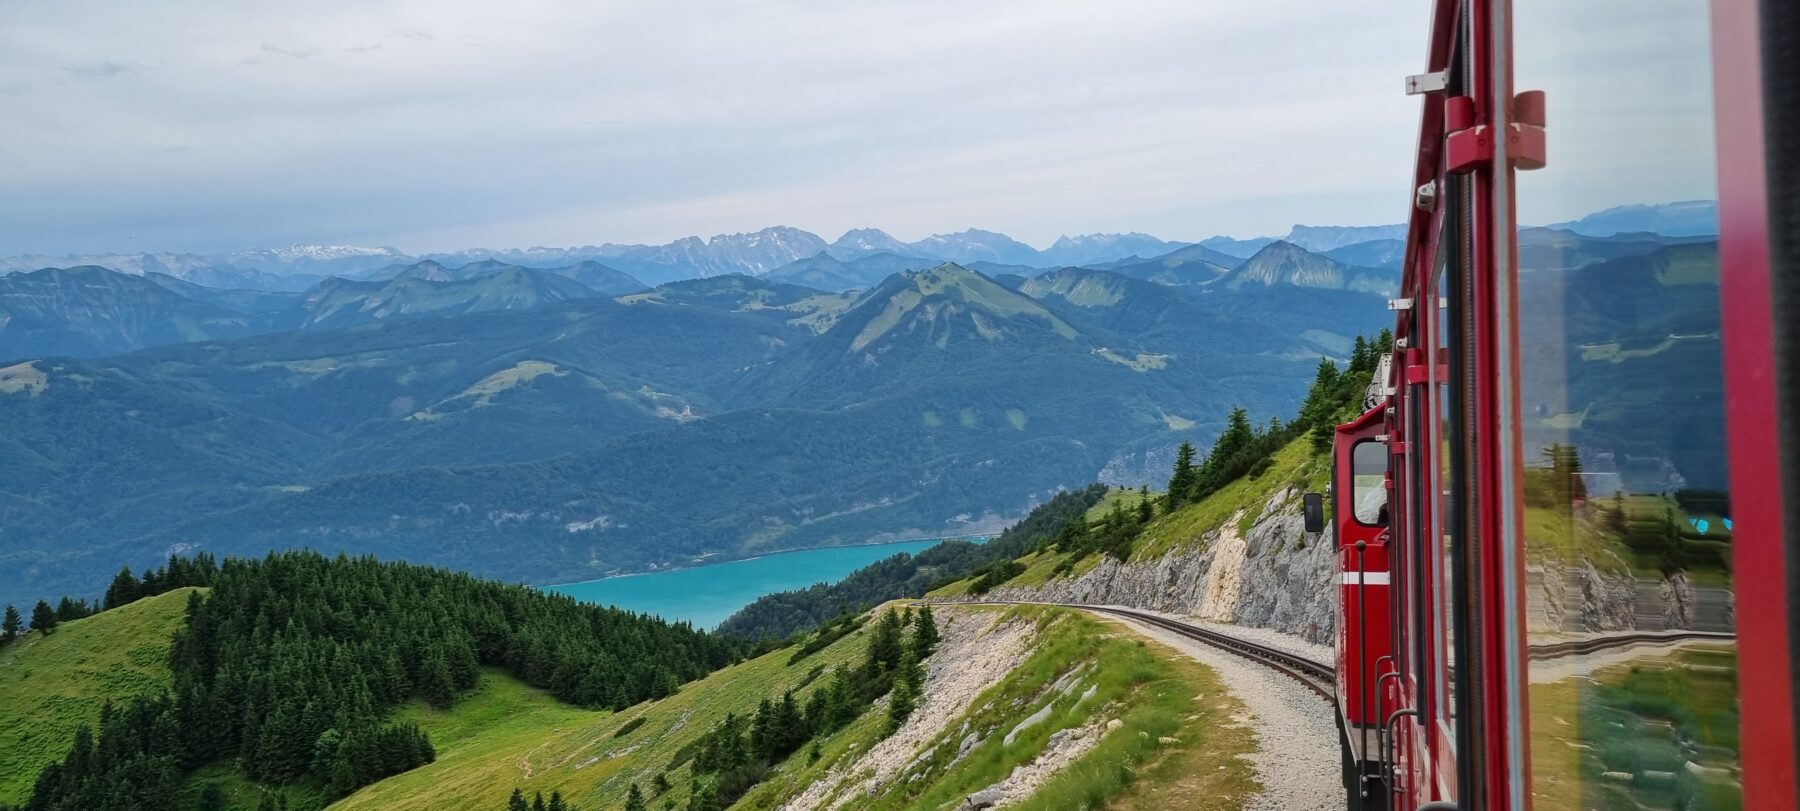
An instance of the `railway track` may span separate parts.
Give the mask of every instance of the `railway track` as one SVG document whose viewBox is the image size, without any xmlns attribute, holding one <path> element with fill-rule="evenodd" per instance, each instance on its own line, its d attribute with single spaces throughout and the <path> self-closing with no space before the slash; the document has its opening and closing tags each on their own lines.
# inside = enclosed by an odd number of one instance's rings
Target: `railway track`
<svg viewBox="0 0 1800 811">
<path fill-rule="evenodd" d="M 1735 633 L 1708 631 L 1675 631 L 1671 632 L 1626 632 L 1560 642 L 1528 645 L 1528 657 L 1533 660 L 1545 660 L 1594 653 L 1610 649 L 1645 644 L 1666 644 L 1697 641 L 1733 642 L 1736 638 Z"/>
<path fill-rule="evenodd" d="M 1007 601 L 1016 604 L 1051 605 L 1122 617 L 1158 627 L 1250 660 L 1291 677 L 1328 702 L 1334 701 L 1335 673 L 1330 665 L 1272 647 L 1154 614 L 1122 607 L 1071 603 L 1034 603 Z M 1638 632 L 1611 634 L 1583 639 L 1529 646 L 1528 655 L 1533 660 L 1544 660 L 1588 654 L 1618 648 L 1646 644 L 1666 644 L 1699 641 L 1731 642 L 1736 638 L 1734 633 L 1707 631 L 1675 631 L 1671 632 Z"/>
<path fill-rule="evenodd" d="M 1285 651 L 1157 615 L 1119 607 L 1066 603 L 1028 603 L 1079 609 L 1095 613 L 1118 616 L 1158 627 L 1250 660 L 1293 678 L 1327 702 L 1334 701 L 1335 674 L 1332 666 Z"/>
</svg>

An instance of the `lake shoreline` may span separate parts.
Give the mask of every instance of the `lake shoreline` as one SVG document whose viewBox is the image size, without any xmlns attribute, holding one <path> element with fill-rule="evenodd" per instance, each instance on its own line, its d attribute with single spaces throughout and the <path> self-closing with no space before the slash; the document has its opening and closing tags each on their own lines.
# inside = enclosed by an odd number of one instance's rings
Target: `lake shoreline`
<svg viewBox="0 0 1800 811">
<path fill-rule="evenodd" d="M 749 604 L 768 595 L 810 588 L 820 583 L 837 583 L 860 569 L 904 553 L 916 555 L 954 539 L 985 543 L 989 537 L 968 535 L 957 538 L 935 538 L 796 549 L 743 558 L 539 587 L 549 593 L 563 594 L 577 600 L 660 617 L 671 622 L 690 622 L 695 628 L 712 629 Z"/>
<path fill-rule="evenodd" d="M 754 561 L 794 554 L 836 549 L 861 549 L 874 547 L 917 544 L 929 541 L 939 543 L 950 541 L 967 541 L 973 538 L 981 538 L 983 543 L 997 537 L 999 532 L 971 535 L 918 538 L 790 549 L 746 557 L 727 558 L 660 569 L 611 575 L 576 581 L 564 581 L 534 584 L 533 588 L 546 589 L 557 588 L 652 575 L 657 575 L 690 570 L 731 563 Z"/>
</svg>

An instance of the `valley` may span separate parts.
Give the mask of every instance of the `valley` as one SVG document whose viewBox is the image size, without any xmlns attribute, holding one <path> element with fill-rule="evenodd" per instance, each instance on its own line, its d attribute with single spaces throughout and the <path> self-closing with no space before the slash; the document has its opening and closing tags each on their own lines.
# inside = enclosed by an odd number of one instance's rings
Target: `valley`
<svg viewBox="0 0 1800 811">
<path fill-rule="evenodd" d="M 940 539 L 853 546 L 828 547 L 788 552 L 721 563 L 706 564 L 668 571 L 627 575 L 598 580 L 547 586 L 547 590 L 583 601 L 657 616 L 672 622 L 689 622 L 698 628 L 710 630 L 752 602 L 765 595 L 839 581 L 856 570 L 898 554 L 918 554 L 944 543 Z"/>
<path fill-rule="evenodd" d="M 1233 404 L 1263 418 L 1286 412 L 1301 394 L 1300 377 L 1321 355 L 1342 356 L 1354 335 L 1379 321 L 1379 295 L 1351 280 L 1372 275 L 1279 242 L 1233 267 L 1230 284 L 1161 283 L 1094 267 L 993 275 L 944 261 L 818 289 L 780 281 L 780 274 L 705 276 L 653 287 L 593 260 L 531 268 L 492 258 L 396 264 L 388 254 L 336 258 L 358 278 L 328 278 L 299 293 L 208 288 L 138 266 L 139 275 L 90 267 L 0 275 L 0 354 L 10 358 L 0 417 L 17 430 L 0 440 L 0 564 L 23 575 L 0 584 L 0 602 L 70 592 L 122 563 L 147 567 L 174 551 L 201 549 L 228 556 L 299 547 L 398 557 L 524 582 L 573 581 L 800 549 L 991 531 L 1057 492 L 1097 478 L 1140 482 L 1164 465 L 1167 449 L 1187 435 L 1205 442 Z M 973 264 L 1019 258 L 939 243 Z M 1093 256 L 1166 246 L 1121 239 Z M 1300 253 L 1319 271 L 1293 270 Z"/>
<path fill-rule="evenodd" d="M 245 636 L 250 616 L 294 616 L 273 657 L 344 648 L 285 661 L 344 659 L 372 694 L 339 710 L 348 738 L 290 701 L 247 712 L 221 745 L 192 741 L 180 774 L 164 785 L 178 808 L 513 808 L 540 795 L 565 808 L 1210 808 L 1310 807 L 1336 795 L 1332 731 L 1300 685 L 1144 625 L 1036 603 L 1125 605 L 1319 660 L 1328 657 L 1337 569 L 1331 544 L 1301 528 L 1300 493 L 1322 491 L 1329 468 L 1317 432 L 1353 415 L 1391 335 L 1351 335 L 1343 367 L 1292 325 L 1325 323 L 1371 298 L 1343 271 L 1270 241 L 1245 264 L 1193 289 L 1087 267 L 995 278 L 952 264 L 892 275 L 870 290 L 844 294 L 731 276 L 507 310 L 173 346 L 108 358 L 32 360 L 5 370 L 6 396 L 28 407 L 60 391 L 149 391 L 189 409 L 211 398 L 218 445 L 167 444 L 173 454 L 273 438 L 257 462 L 210 475 L 273 471 L 267 491 L 181 521 L 180 533 L 217 532 L 201 548 L 238 555 L 197 587 L 152 594 L 0 647 L 11 674 L 55 674 L 74 694 L 0 705 L 0 751 L 36 753 L 0 787 L 23 800 L 26 775 L 80 742 L 98 700 L 137 702 L 175 717 L 238 698 L 236 680 L 204 686 L 207 643 Z M 1583 271 L 1524 279 L 1521 289 L 1583 308 L 1565 360 L 1678 380 L 1664 361 L 1695 358 L 1710 345 L 1682 303 L 1706 292 L 1709 243 L 1588 239 L 1555 234 L 1553 257 L 1583 256 Z M 666 571 L 537 591 L 410 565 L 289 553 L 257 559 L 296 515 L 325 515 L 355 531 L 293 535 L 314 549 L 335 535 L 405 558 L 491 573 L 565 535 L 658 539 L 640 565 Z M 530 436 L 530 420 L 583 413 L 597 384 L 642 395 L 631 407 L 651 424 L 598 439 L 600 450 L 533 458 L 504 443 L 491 464 L 383 464 L 381 454 L 348 455 L 349 437 L 378 436 L 381 399 L 346 396 L 360 388 L 435 382 L 443 388 L 386 413 L 414 433 L 387 441 L 385 454 L 471 454 L 471 437 Z M 1266 411 L 1221 405 L 1206 423 L 1174 424 L 1164 404 L 1207 401 L 1207 382 L 1242 395 L 1256 378 L 1158 379 L 1163 370 L 1252 368 L 1275 361 L 1220 351 L 1232 334 L 1289 347 L 1312 380 Z M 725 508 L 735 492 L 752 502 L 814 505 L 776 537 L 684 545 L 691 533 L 653 520 L 655 505 L 679 504 L 683 520 L 772 529 Z M 1636 406 L 1587 390 L 1579 420 L 1548 411 L 1539 429 L 1588 453 Z M 923 500 L 963 534 L 1004 527 L 992 540 L 854 547 L 852 538 L 880 538 Z M 343 753 L 377 740 L 404 741 L 405 759 L 358 770 L 277 742 L 290 737 Z M 1609 311 L 1643 305 L 1665 311 L 1680 342 L 1610 328 Z M 729 327 L 745 341 L 685 349 L 661 344 L 666 316 L 691 318 L 694 337 Z M 1016 513 L 969 507 L 1007 487 L 1055 470 L 1073 482 L 1026 493 Z M 136 675 L 126 683 L 91 676 L 112 659 L 71 653 L 125 635 Z M 1145 453 L 1135 476 L 1090 484 L 1126 448 L 1192 442 L 1176 454 Z M 1089 383 L 1155 414 L 1135 433 L 1081 418 L 1118 413 Z M 1707 482 L 1710 456 L 1699 446 L 1675 453 L 1683 481 Z M 459 347 L 488 341 L 524 347 L 469 369 Z M 1566 566 L 1590 563 L 1612 542 L 1587 525 Z M 767 554 L 823 525 L 844 533 L 813 551 Z M 899 503 L 830 501 L 840 489 L 916 493 Z M 1604 623 L 1617 607 L 1576 601 L 1565 624 Z M 694 621 L 716 633 L 580 604 L 580 599 Z M 85 713 L 24 733 L 64 701 Z M 706 352 L 738 352 L 735 370 L 690 360 Z M 318 672 L 292 665 L 299 692 L 322 689 Z M 397 660 L 360 652 L 360 639 L 408 652 Z M 1708 578 L 1701 538 L 1680 559 Z M 1528 489 L 1554 486 L 1554 465 L 1528 474 Z M 1655 471 L 1602 470 L 1636 487 Z M 1672 503 L 1703 510 L 1703 491 L 1680 491 Z M 68 451 L 103 444 L 64 429 Z M 335 340 L 350 351 L 324 359 L 309 350 Z M 605 482 L 607 501 L 585 494 L 580 482 Z M 497 492 L 532 509 L 491 508 Z M 1084 452 L 1093 441 L 1116 443 L 1110 456 Z M 466 503 L 430 521 L 423 507 Z M 477 553 L 505 543 L 507 564 Z"/>
</svg>

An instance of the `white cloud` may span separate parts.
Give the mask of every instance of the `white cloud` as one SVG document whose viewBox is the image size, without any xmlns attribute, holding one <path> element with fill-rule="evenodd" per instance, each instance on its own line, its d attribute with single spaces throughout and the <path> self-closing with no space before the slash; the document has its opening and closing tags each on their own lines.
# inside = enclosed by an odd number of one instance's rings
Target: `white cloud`
<svg viewBox="0 0 1800 811">
<path fill-rule="evenodd" d="M 1400 93 L 1400 79 L 1422 63 L 1428 3 L 1387 0 L 1225 2 L 1214 0 L 840 2 L 829 0 L 749 2 L 317 2 L 283 3 L 76 1 L 0 4 L 0 94 L 10 122 L 0 130 L 0 252 L 144 249 L 204 250 L 294 242 L 390 243 L 406 249 L 659 240 L 789 223 L 832 237 L 845 228 L 874 224 L 906 237 L 973 226 L 1006 231 L 1041 246 L 1065 231 L 1144 230 L 1175 238 L 1279 232 L 1294 222 L 1367 224 L 1401 219 L 1419 105 Z"/>
</svg>

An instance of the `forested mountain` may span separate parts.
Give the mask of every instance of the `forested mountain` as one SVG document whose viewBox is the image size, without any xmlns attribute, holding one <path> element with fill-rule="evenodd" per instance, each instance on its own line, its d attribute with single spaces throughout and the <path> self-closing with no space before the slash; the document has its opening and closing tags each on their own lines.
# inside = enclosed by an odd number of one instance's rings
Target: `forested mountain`
<svg viewBox="0 0 1800 811">
<path fill-rule="evenodd" d="M 1059 493 L 985 544 L 949 540 L 914 555 L 902 553 L 860 569 L 837 583 L 819 583 L 805 589 L 766 595 L 726 619 L 716 632 L 748 640 L 781 639 L 812 630 L 844 615 L 857 613 L 890 600 L 921 596 L 938 585 L 963 577 L 996 561 L 1011 560 L 1059 536 L 1072 521 L 1083 520 L 1089 510 L 1104 498 L 1109 488 L 1102 484 Z"/>
<path fill-rule="evenodd" d="M 1346 290 L 1389 295 L 1398 289 L 1399 271 L 1353 267 L 1328 257 L 1313 253 L 1290 242 L 1276 241 L 1264 247 L 1218 281 L 1220 285 L 1233 289 L 1256 285 L 1267 287 L 1286 286 Z"/>
<path fill-rule="evenodd" d="M 462 281 L 526 271 L 572 280 L 595 292 L 611 296 L 640 292 L 649 287 L 626 273 L 593 260 L 587 260 L 564 266 L 543 267 L 512 264 L 493 259 L 473 261 L 461 265 L 447 266 L 435 260 L 428 259 L 414 263 L 389 265 L 354 277 L 359 280 L 387 280 L 405 277 L 433 281 Z"/>
<path fill-rule="evenodd" d="M 362 282 L 331 278 L 314 287 L 292 308 L 275 314 L 275 326 L 293 329 L 339 329 L 425 315 L 454 315 L 499 310 L 524 310 L 569 300 L 598 297 L 601 293 L 560 275 L 517 267 L 506 267 L 473 274 L 452 274 L 440 268 L 415 266 L 388 280 Z"/>
<path fill-rule="evenodd" d="M 164 694 L 143 697 L 101 713 L 97 731 L 79 730 L 66 756 L 40 773 L 24 809 L 174 809 L 187 774 L 211 763 L 270 787 L 298 785 L 330 801 L 378 779 L 433 761 L 435 749 L 417 725 L 389 723 L 390 710 L 415 697 L 445 710 L 476 685 L 482 667 L 498 668 L 575 706 L 616 709 L 674 694 L 681 684 L 738 660 L 743 646 L 680 624 L 575 602 L 568 598 L 425 567 L 288 552 L 256 559 L 173 559 L 142 581 L 122 571 L 107 594 L 110 609 L 165 590 L 196 585 L 167 656 L 173 682 Z"/>
<path fill-rule="evenodd" d="M 1663 493 L 1685 488 L 1722 491 L 1727 487 L 1725 450 L 1717 444 L 1716 433 L 1695 427 L 1722 424 L 1724 404 L 1717 241 L 1666 246 L 1596 262 L 1571 270 L 1529 270 L 1520 273 L 1522 357 L 1528 441 L 1538 448 L 1558 443 L 1579 449 L 1589 485 L 1596 493 L 1621 488 L 1633 493 Z M 1624 243 L 1642 248 L 1643 239 Z"/>
<path fill-rule="evenodd" d="M 815 256 L 797 261 L 771 271 L 763 277 L 770 280 L 800 285 L 828 291 L 840 291 L 869 288 L 895 273 L 928 268 L 938 263 L 934 260 L 903 256 L 887 252 L 870 253 L 846 260 L 837 258 L 826 251 Z"/>
<path fill-rule="evenodd" d="M 18 430 L 0 441 L 0 561 L 29 575 L 7 583 L 8 597 L 70 587 L 98 568 L 149 560 L 172 547 L 248 553 L 295 545 L 396 555 L 520 579 L 577 578 L 692 559 L 866 540 L 888 533 L 955 533 L 1016 515 L 1054 491 L 1106 473 L 1129 481 L 1155 467 L 1174 436 L 1209 434 L 1231 402 L 1271 415 L 1292 404 L 1311 358 L 1333 346 L 1341 309 L 1282 305 L 1274 318 L 1258 302 L 1274 288 L 1180 297 L 1172 288 L 1095 271 L 1064 271 L 1011 289 L 974 271 L 949 266 L 892 276 L 862 294 L 836 294 L 737 275 L 687 281 L 617 299 L 527 300 L 533 308 L 443 316 L 497 300 L 477 293 L 512 279 L 567 286 L 563 277 L 509 267 L 463 280 L 333 281 L 356 302 L 385 301 L 369 285 L 447 304 L 439 313 L 321 306 L 318 328 L 383 314 L 377 324 L 161 348 L 104 360 L 42 359 L 11 367 L 0 389 L 0 417 Z M 1082 272 L 1113 291 L 1101 307 L 1062 284 Z M 1341 293 L 1279 288 L 1299 301 Z M 1352 309 L 1381 313 L 1373 298 Z"/>
<path fill-rule="evenodd" d="M 92 254 L 60 256 L 30 255 L 0 258 L 0 275 L 52 268 L 95 266 L 130 275 L 160 274 L 194 284 L 217 288 L 258 290 L 268 292 L 299 292 L 323 279 L 327 274 L 296 271 L 271 272 L 252 267 L 237 267 L 222 257 L 210 257 L 193 254 L 149 253 L 128 254 Z"/>
<path fill-rule="evenodd" d="M 1404 260 L 1405 239 L 1377 239 L 1370 241 L 1355 243 L 1323 251 L 1323 255 L 1348 265 L 1373 268 L 1399 268 Z"/>
<path fill-rule="evenodd" d="M 197 283 L 161 273 L 151 272 L 143 274 L 141 278 L 183 297 L 194 301 L 213 305 L 230 311 L 248 314 L 264 314 L 273 313 L 290 308 L 302 299 L 302 292 L 282 292 L 265 289 L 212 286 Z"/>
<path fill-rule="evenodd" d="M 540 270 L 486 262 L 451 269 L 429 261 L 374 270 L 370 280 L 324 279 L 299 294 L 210 287 L 158 273 L 131 275 L 98 267 L 56 268 L 0 276 L 0 359 L 53 356 L 99 357 L 158 346 L 293 330 L 331 330 L 411 317 L 456 315 L 497 310 L 524 310 L 558 302 L 642 291 L 643 285 L 621 272 L 593 263 Z"/>
<path fill-rule="evenodd" d="M 1147 260 L 1129 259 L 1097 266 L 1125 276 L 1171 286 L 1200 285 L 1215 281 L 1243 262 L 1243 260 L 1202 245 L 1190 245 Z"/>
<path fill-rule="evenodd" d="M 65 269 L 47 269 L 0 276 L 0 361 L 46 355 L 107 355 L 155 345 L 243 336 L 262 331 L 258 319 L 219 306 L 186 298 L 148 279 L 88 266 Z"/>
</svg>

